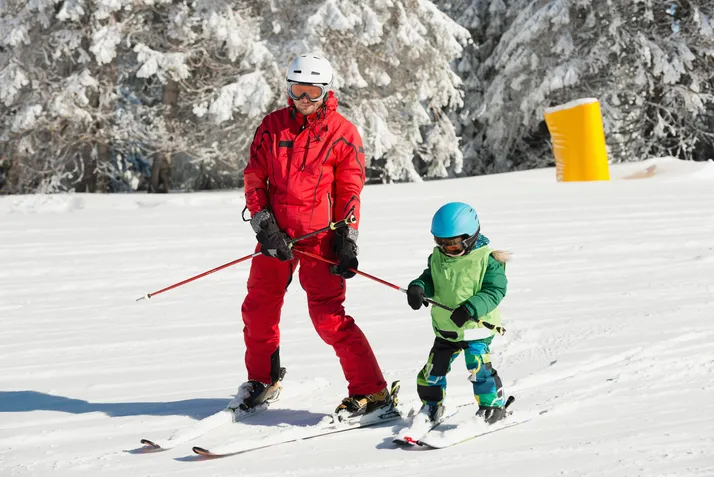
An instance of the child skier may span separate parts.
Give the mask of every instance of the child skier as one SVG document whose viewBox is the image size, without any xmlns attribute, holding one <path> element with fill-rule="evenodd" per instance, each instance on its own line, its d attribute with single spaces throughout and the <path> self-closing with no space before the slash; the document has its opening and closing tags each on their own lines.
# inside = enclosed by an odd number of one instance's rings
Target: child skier
<svg viewBox="0 0 714 477">
<path fill-rule="evenodd" d="M 489 345 L 500 328 L 500 314 L 497 307 L 506 295 L 507 281 L 504 268 L 509 253 L 492 249 L 487 246 L 489 240 L 481 234 L 478 216 L 473 208 L 464 203 L 452 202 L 441 207 L 433 217 L 431 231 L 437 244 L 428 260 L 428 268 L 415 280 L 410 283 L 407 292 L 408 303 L 415 311 L 425 304 L 426 297 L 455 310 L 451 312 L 436 306 L 431 307 L 432 324 L 436 337 L 427 362 L 419 374 L 417 380 L 418 394 L 423 403 L 420 413 L 433 424 L 440 422 L 443 414 L 443 402 L 447 385 L 446 376 L 454 360 L 463 350 L 479 409 L 476 416 L 482 416 L 487 423 L 492 424 L 505 416 L 502 382 L 491 364 Z"/>
</svg>

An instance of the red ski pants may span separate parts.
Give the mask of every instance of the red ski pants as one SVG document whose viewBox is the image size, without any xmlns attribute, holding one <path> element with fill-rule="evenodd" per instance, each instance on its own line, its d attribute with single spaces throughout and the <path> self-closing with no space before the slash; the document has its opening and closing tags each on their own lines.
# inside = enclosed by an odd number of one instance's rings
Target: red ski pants
<svg viewBox="0 0 714 477">
<path fill-rule="evenodd" d="M 287 287 L 291 280 L 293 272 L 299 263 L 299 280 L 307 295 L 309 314 L 315 329 L 323 341 L 333 347 L 342 367 L 348 386 L 349 395 L 375 393 L 385 388 L 386 384 L 369 342 L 352 317 L 346 314 L 343 305 L 345 297 L 345 281 L 342 277 L 331 274 L 327 263 L 296 254 L 292 261 L 283 262 L 260 254 L 253 259 L 247 286 L 248 292 L 242 306 L 242 315 L 244 323 L 244 337 L 246 348 L 245 361 L 249 379 L 269 383 L 275 380 L 279 369 L 280 317 Z M 334 256 L 326 237 L 311 247 L 299 246 L 304 250 L 330 258 Z"/>
</svg>

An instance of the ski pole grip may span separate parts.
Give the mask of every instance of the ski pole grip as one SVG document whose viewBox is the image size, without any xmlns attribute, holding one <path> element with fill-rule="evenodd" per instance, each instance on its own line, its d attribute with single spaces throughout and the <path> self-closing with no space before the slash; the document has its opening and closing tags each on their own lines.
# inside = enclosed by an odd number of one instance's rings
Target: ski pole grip
<svg viewBox="0 0 714 477">
<path fill-rule="evenodd" d="M 357 222 L 357 220 L 354 214 L 350 214 L 349 216 L 344 219 L 340 220 L 341 221 L 331 223 L 329 227 L 331 230 L 335 230 L 339 228 L 342 228 L 349 225 L 349 224 L 353 224 Z"/>
</svg>

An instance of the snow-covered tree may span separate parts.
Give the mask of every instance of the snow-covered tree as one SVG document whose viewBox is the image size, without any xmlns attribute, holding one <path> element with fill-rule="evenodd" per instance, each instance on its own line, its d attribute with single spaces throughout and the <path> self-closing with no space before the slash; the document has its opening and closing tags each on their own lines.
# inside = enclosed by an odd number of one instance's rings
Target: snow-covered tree
<svg viewBox="0 0 714 477">
<path fill-rule="evenodd" d="M 418 0 L 398 1 L 376 0 L 357 2 L 349 0 L 335 0 L 312 2 L 290 0 L 281 2 L 281 24 L 289 25 L 292 14 L 300 9 L 307 10 L 307 17 L 298 19 L 306 29 L 301 42 L 296 44 L 292 30 L 285 37 L 291 55 L 318 46 L 332 62 L 338 73 L 335 85 L 346 108 L 346 115 L 360 126 L 371 161 L 371 169 L 384 180 L 419 180 L 421 176 L 446 177 L 451 172 L 461 172 L 462 159 L 453 125 L 443 113 L 462 105 L 461 82 L 450 66 L 450 62 L 459 56 L 470 35 L 428 1 Z"/>
<path fill-rule="evenodd" d="M 308 51 L 326 54 L 336 69 L 335 85 L 345 113 L 362 131 L 373 170 L 385 180 L 416 180 L 423 174 L 440 177 L 459 170 L 461 157 L 453 126 L 443 112 L 461 104 L 460 79 L 448 67 L 467 40 L 469 34 L 426 0 L 318 1 L 276 0 L 269 1 L 185 0 L 0 0 L 0 168 L 3 172 L 2 192 L 81 190 L 128 190 L 140 187 L 169 188 L 171 170 L 175 186 L 190 189 L 238 185 L 255 128 L 265 113 L 286 104 L 284 75 L 291 57 Z M 147 170 L 153 165 L 150 184 Z"/>
<path fill-rule="evenodd" d="M 59 2 L 42 0 L 10 3 L 0 21 L 3 45 L 11 52 L 0 73 L 0 99 L 6 112 L 2 139 L 10 144 L 7 153 L 12 163 L 10 181 L 16 191 L 76 189 L 88 175 L 105 182 L 96 187 L 101 190 L 120 190 L 127 187 L 136 188 L 142 172 L 153 162 L 155 173 L 175 156 L 190 157 L 191 167 L 223 172 L 225 163 L 235 166 L 233 149 L 248 132 L 235 133 L 231 124 L 218 131 L 214 122 L 201 119 L 206 111 L 200 108 L 206 100 L 216 96 L 213 116 L 222 118 L 233 110 L 254 121 L 259 112 L 250 106 L 266 107 L 271 101 L 263 95 L 252 96 L 247 102 L 230 95 L 230 89 L 249 84 L 242 92 L 262 87 L 261 74 L 275 74 L 272 58 L 258 38 L 257 21 L 249 16 L 247 7 L 219 1 L 190 4 L 161 0 L 79 0 Z"/>
<path fill-rule="evenodd" d="M 464 145 L 465 171 L 478 173 L 533 167 L 552 163 L 552 154 L 547 146 L 548 134 L 543 119 L 544 108 L 581 97 L 598 97 L 602 106 L 610 157 L 614 160 L 637 160 L 659 155 L 706 159 L 713 157 L 714 94 L 714 6 L 710 1 L 598 0 L 473 0 L 456 2 L 441 1 L 439 6 L 472 31 L 475 49 L 466 52 L 457 69 L 465 79 L 465 105 L 460 117 L 460 132 Z"/>
</svg>

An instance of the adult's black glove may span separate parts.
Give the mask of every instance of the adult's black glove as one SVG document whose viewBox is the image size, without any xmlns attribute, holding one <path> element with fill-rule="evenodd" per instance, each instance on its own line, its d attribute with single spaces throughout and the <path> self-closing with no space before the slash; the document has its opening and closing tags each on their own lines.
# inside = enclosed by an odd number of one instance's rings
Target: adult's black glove
<svg viewBox="0 0 714 477">
<path fill-rule="evenodd" d="M 253 229 L 256 233 L 256 237 L 261 246 L 261 253 L 269 257 L 277 258 L 281 261 L 293 260 L 293 253 L 287 241 L 289 236 L 280 230 L 274 217 L 269 210 L 264 209 L 253 216 L 250 222 Z"/>
<path fill-rule="evenodd" d="M 358 231 L 350 227 L 345 227 L 335 230 L 333 242 L 333 250 L 337 256 L 338 265 L 329 268 L 333 274 L 342 276 L 345 280 L 353 277 L 357 274 L 349 269 L 357 270 L 358 266 L 358 262 L 357 257 L 359 250 L 356 243 L 358 236 Z"/>
<path fill-rule="evenodd" d="M 425 291 L 421 286 L 417 285 L 410 285 L 407 290 L 407 301 L 409 305 L 413 310 L 417 310 L 424 306 L 428 306 L 428 304 L 425 300 Z"/>
<path fill-rule="evenodd" d="M 451 315 L 451 319 L 458 327 L 462 327 L 468 321 L 472 319 L 472 317 L 465 305 L 461 305 L 453 311 Z"/>
</svg>

